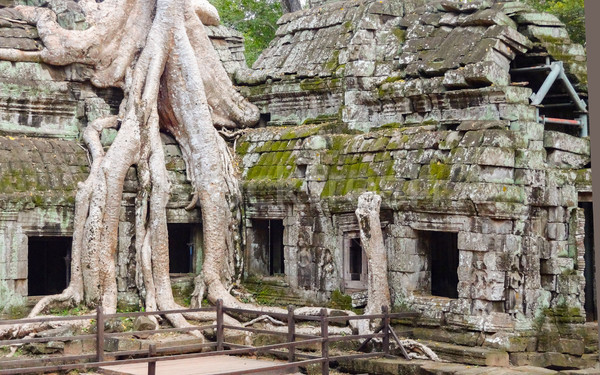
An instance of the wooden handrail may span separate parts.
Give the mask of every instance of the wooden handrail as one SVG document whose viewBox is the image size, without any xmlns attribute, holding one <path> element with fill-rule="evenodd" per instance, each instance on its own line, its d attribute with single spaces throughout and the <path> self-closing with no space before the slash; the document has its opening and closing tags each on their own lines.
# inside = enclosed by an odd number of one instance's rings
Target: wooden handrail
<svg viewBox="0 0 600 375">
<path fill-rule="evenodd" d="M 148 363 L 148 374 L 155 374 L 157 361 L 192 358 L 198 358 L 223 354 L 238 355 L 258 353 L 277 353 L 279 357 L 287 352 L 287 364 L 268 367 L 274 371 L 320 362 L 323 374 L 329 374 L 329 362 L 343 359 L 364 358 L 389 354 L 390 337 L 394 339 L 399 346 L 404 356 L 409 358 L 397 335 L 390 326 L 391 319 L 414 317 L 418 313 L 390 313 L 387 307 L 382 308 L 382 314 L 329 317 L 325 308 L 319 310 L 319 315 L 296 315 L 293 306 L 289 306 L 287 314 L 273 313 L 256 310 L 229 308 L 223 305 L 222 300 L 218 300 L 215 307 L 154 312 L 141 312 L 110 314 L 104 314 L 102 306 L 97 307 L 96 314 L 72 317 L 47 317 L 19 320 L 8 320 L 0 321 L 0 325 L 96 319 L 96 332 L 92 334 L 69 336 L 30 338 L 0 341 L 0 345 L 8 345 L 57 341 L 64 341 L 95 339 L 95 353 L 86 355 L 32 359 L 21 361 L 9 361 L 6 365 L 22 367 L 0 370 L 0 375 L 18 374 L 79 369 L 86 369 L 117 364 Z M 110 356 L 145 356 L 140 358 L 106 361 L 104 353 L 104 338 L 126 336 L 134 334 L 148 334 L 168 332 L 186 332 L 207 329 L 216 329 L 216 342 L 175 347 L 156 348 L 153 344 L 146 350 L 114 351 Z M 110 333 L 105 332 L 104 324 L 108 319 L 193 312 L 216 312 L 216 324 L 192 327 Z M 234 326 L 224 324 L 224 314 L 228 312 L 242 314 L 267 315 L 287 322 L 287 332 L 283 332 L 247 327 Z M 254 347 L 225 343 L 225 329 L 284 336 L 287 338 L 283 343 Z M 381 326 L 374 333 L 342 336 L 338 335 L 330 335 L 328 330 L 330 321 L 350 321 L 359 319 L 381 319 Z M 382 353 L 363 353 L 334 356 L 329 355 L 330 343 L 365 339 L 359 350 L 374 338 L 383 338 Z M 297 321 L 318 321 L 321 329 L 320 335 L 301 334 L 296 332 Z M 297 345 L 320 344 L 322 354 L 318 357 L 297 352 Z M 215 347 L 215 351 L 209 352 L 161 355 L 181 349 L 181 351 L 199 350 L 207 347 Z M 228 372 L 219 375 L 235 375 L 243 372 Z M 65 363 L 69 361 L 79 361 L 79 363 Z M 56 361 L 63 364 L 51 364 Z M 41 362 L 49 365 L 40 366 Z M 80 362 L 94 360 L 90 362 Z"/>
</svg>

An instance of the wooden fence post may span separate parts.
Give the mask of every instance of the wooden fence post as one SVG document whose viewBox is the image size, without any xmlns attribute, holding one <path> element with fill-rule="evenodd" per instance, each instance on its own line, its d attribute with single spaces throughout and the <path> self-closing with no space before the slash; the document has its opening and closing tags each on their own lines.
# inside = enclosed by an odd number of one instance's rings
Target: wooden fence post
<svg viewBox="0 0 600 375">
<path fill-rule="evenodd" d="M 383 349 L 384 354 L 388 355 L 390 352 L 390 323 L 389 310 L 388 306 L 382 306 L 382 310 L 383 316 L 384 314 L 382 325 L 383 323 L 383 330 L 384 334 L 382 346 L 382 351 Z"/>
<path fill-rule="evenodd" d="M 103 306 L 99 304 L 96 309 L 96 358 L 97 362 L 104 362 L 104 321 Z"/>
<path fill-rule="evenodd" d="M 328 334 L 328 320 L 327 309 L 323 308 L 320 311 L 321 334 L 322 338 L 321 353 L 324 360 L 322 363 L 322 375 L 329 375 L 329 354 L 328 347 L 329 343 Z"/>
<path fill-rule="evenodd" d="M 217 318 L 217 328 L 216 326 L 217 332 L 217 351 L 221 351 L 225 348 L 223 346 L 224 338 L 224 330 L 223 326 L 224 322 L 223 315 L 223 300 L 218 298 L 216 306 Z"/>
<path fill-rule="evenodd" d="M 294 306 L 290 305 L 288 307 L 288 318 L 287 322 L 288 326 L 288 341 L 290 344 L 288 351 L 288 362 L 295 362 L 295 344 L 294 346 L 295 338 L 295 325 L 294 310 Z"/>
<path fill-rule="evenodd" d="M 155 375 L 156 373 L 156 360 L 152 360 L 148 362 L 148 375 Z M 149 346 L 149 350 L 148 357 L 151 358 L 155 356 L 156 356 L 156 345 L 154 344 L 150 344 Z"/>
</svg>

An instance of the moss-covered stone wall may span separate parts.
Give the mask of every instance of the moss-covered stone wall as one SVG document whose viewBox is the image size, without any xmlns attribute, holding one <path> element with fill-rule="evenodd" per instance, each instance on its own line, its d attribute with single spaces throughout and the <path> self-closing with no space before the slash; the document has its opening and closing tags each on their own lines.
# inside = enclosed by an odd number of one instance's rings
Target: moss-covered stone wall
<svg viewBox="0 0 600 375">
<path fill-rule="evenodd" d="M 365 191 L 375 191 L 383 197 L 388 252 L 390 256 L 389 275 L 396 304 L 421 311 L 423 323 L 490 331 L 524 329 L 543 308 L 566 304 L 578 308 L 583 317 L 583 247 L 574 243 L 578 229 L 578 186 L 589 185 L 589 140 L 553 131 L 544 131 L 544 125 L 524 120 L 520 121 L 462 121 L 455 130 L 441 130 L 439 125 L 384 129 L 364 134 L 343 134 L 339 124 L 259 129 L 249 132 L 237 141 L 237 153 L 241 158 L 247 217 L 281 217 L 285 220 L 286 276 L 292 288 L 314 298 L 327 298 L 328 293 L 344 287 L 344 236 L 358 228 L 353 211 L 359 194 Z M 419 239 L 427 230 L 457 233 L 460 256 L 458 299 L 444 301 L 430 294 L 431 271 L 428 256 L 419 245 Z"/>
</svg>

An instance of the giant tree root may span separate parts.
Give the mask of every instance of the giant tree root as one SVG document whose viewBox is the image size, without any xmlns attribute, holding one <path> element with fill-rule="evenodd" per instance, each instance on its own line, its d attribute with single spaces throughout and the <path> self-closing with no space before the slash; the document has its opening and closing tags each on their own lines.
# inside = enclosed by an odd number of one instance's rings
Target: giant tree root
<svg viewBox="0 0 600 375">
<path fill-rule="evenodd" d="M 91 26 L 86 30 L 66 30 L 58 25 L 54 12 L 48 9 L 24 6 L 16 7 L 26 21 L 36 27 L 45 48 L 39 52 L 29 53 L 8 49 L 0 49 L 0 57 L 12 61 L 39 61 L 52 65 L 86 64 L 95 70 L 90 82 L 98 87 L 119 87 L 125 92 L 118 116 L 97 120 L 84 130 L 84 139 L 91 156 L 91 169 L 88 179 L 79 185 L 76 200 L 70 285 L 61 294 L 44 298 L 35 307 L 29 316 L 37 315 L 53 302 L 85 303 L 90 306 L 102 304 L 107 314 L 116 312 L 117 296 L 115 262 L 118 227 L 125 176 L 130 167 L 136 167 L 140 187 L 136 200 L 135 242 L 137 269 L 137 283 L 147 311 L 181 309 L 173 300 L 168 272 L 168 252 L 166 210 L 170 189 L 159 132 L 168 131 L 175 136 L 181 147 L 188 174 L 202 210 L 205 238 L 204 282 L 212 302 L 221 297 L 226 285 L 235 278 L 236 259 L 240 259 L 238 242 L 234 236 L 240 217 L 238 210 L 240 195 L 228 148 L 214 126 L 233 128 L 252 125 L 258 120 L 258 111 L 235 90 L 206 34 L 203 24 L 217 24 L 219 19 L 216 9 L 205 0 L 113 0 L 101 2 L 83 0 L 79 2 L 86 15 L 86 20 Z M 106 152 L 100 143 L 100 133 L 108 126 L 119 131 L 113 143 Z M 175 327 L 185 327 L 189 324 L 181 314 L 171 314 L 167 316 Z M 208 314 L 190 314 L 190 318 L 203 320 L 213 318 Z"/>
<path fill-rule="evenodd" d="M 70 285 L 60 294 L 42 299 L 29 315 L 34 317 L 54 302 L 84 303 L 90 307 L 101 303 L 107 313 L 115 313 L 117 304 L 117 290 L 115 262 L 119 221 L 125 176 L 131 167 L 136 167 L 139 184 L 135 205 L 136 282 L 147 312 L 180 309 L 173 299 L 168 268 L 168 238 L 166 211 L 170 188 L 159 132 L 167 131 L 175 137 L 181 149 L 188 177 L 194 190 L 194 202 L 201 207 L 204 236 L 204 258 L 202 274 L 197 280 L 194 303 L 197 307 L 205 292 L 212 303 L 222 298 L 225 306 L 273 312 L 287 313 L 284 309 L 242 303 L 231 295 L 229 288 L 237 278 L 243 265 L 240 247 L 241 196 L 229 148 L 215 127 L 231 129 L 254 125 L 258 120 L 258 110 L 235 90 L 206 33 L 204 25 L 217 24 L 219 20 L 216 9 L 205 0 L 79 0 L 90 27 L 85 30 L 66 30 L 58 25 L 55 14 L 50 9 L 25 6 L 16 7 L 26 21 L 36 27 L 45 48 L 40 52 L 30 53 L 0 48 L 0 57 L 13 61 L 39 61 L 52 65 L 85 64 L 93 68 L 91 83 L 98 87 L 119 87 L 125 94 L 118 115 L 97 120 L 85 129 L 84 138 L 92 159 L 89 178 L 79 185 L 76 197 Z M 369 257 L 369 303 L 367 313 L 378 313 L 381 306 L 390 302 L 386 274 L 385 256 L 380 229 L 378 195 L 361 199 L 357 213 L 361 227 L 361 239 Z M 175 327 L 189 327 L 187 319 L 212 320 L 215 314 L 168 314 L 168 318 Z M 119 132 L 106 152 L 100 143 L 100 133 L 110 126 Z M 241 324 L 232 318 L 229 324 Z M 224 134 L 238 134 L 235 129 Z"/>
</svg>

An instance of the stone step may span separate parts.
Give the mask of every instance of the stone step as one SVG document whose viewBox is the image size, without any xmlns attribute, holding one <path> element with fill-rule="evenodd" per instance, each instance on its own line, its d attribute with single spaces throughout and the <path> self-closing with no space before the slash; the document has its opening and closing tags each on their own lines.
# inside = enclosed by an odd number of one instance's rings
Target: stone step
<svg viewBox="0 0 600 375">
<path fill-rule="evenodd" d="M 471 365 L 507 367 L 509 366 L 509 355 L 507 352 L 499 350 L 480 347 L 470 347 L 445 343 L 431 341 L 419 340 L 422 343 L 426 345 L 431 349 L 443 360 Z"/>
<path fill-rule="evenodd" d="M 360 359 L 349 361 L 340 362 L 340 370 L 345 372 L 384 375 L 490 375 L 523 375 L 527 374 L 534 375 L 562 375 L 562 372 L 531 366 L 509 367 L 494 367 L 470 365 L 456 363 L 442 362 L 435 362 L 427 360 L 408 360 L 401 358 L 378 358 L 374 359 Z"/>
<path fill-rule="evenodd" d="M 469 365 L 449 363 L 438 363 L 429 363 L 422 366 L 421 369 L 423 374 L 442 375 L 522 375 L 526 374 L 533 375 L 557 375 L 563 374 L 554 370 L 531 366 L 509 367 L 511 368 L 501 367 L 473 366 Z"/>
<path fill-rule="evenodd" d="M 566 370 L 558 371 L 541 367 L 529 366 L 497 367 L 471 365 L 445 362 L 435 362 L 427 360 L 408 360 L 401 358 L 376 358 L 372 359 L 358 359 L 339 362 L 339 370 L 345 372 L 362 374 L 385 375 L 526 375 L 600 375 L 600 369 L 596 368 L 591 368 L 579 370 Z"/>
<path fill-rule="evenodd" d="M 538 352 L 522 352 L 520 353 L 510 353 L 510 363 L 517 366 L 524 365 L 531 365 L 541 367 L 549 367 L 559 369 L 585 369 L 595 366 L 598 362 L 598 354 L 585 354 L 581 356 L 576 356 L 562 353 L 552 352 L 546 352 L 542 353 Z"/>
<path fill-rule="evenodd" d="M 559 374 L 564 375 L 600 375 L 600 369 L 598 368 L 587 368 L 589 369 L 573 370 L 564 370 L 559 373 Z"/>
<path fill-rule="evenodd" d="M 258 303 L 263 303 L 274 304 L 282 306 L 292 305 L 295 306 L 307 306 L 307 301 L 300 297 L 290 292 L 290 288 L 288 284 L 279 279 L 266 279 L 258 282 L 246 281 L 243 284 L 254 296 Z"/>
</svg>

